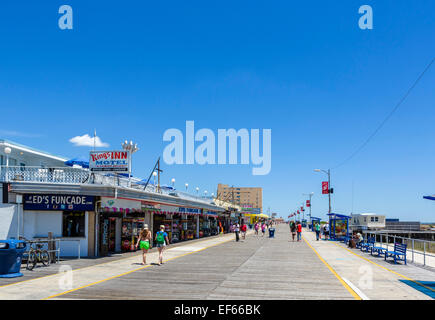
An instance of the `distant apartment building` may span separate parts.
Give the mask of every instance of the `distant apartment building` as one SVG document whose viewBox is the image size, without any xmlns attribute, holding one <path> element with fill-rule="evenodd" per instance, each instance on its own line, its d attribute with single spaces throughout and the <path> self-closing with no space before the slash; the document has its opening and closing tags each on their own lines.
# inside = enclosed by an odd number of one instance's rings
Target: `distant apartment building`
<svg viewBox="0 0 435 320">
<path fill-rule="evenodd" d="M 262 213 L 262 188 L 258 187 L 231 187 L 227 185 L 223 184 L 218 184 L 217 197 L 218 199 L 230 202 L 245 208 L 252 208 L 253 213 Z"/>
<path fill-rule="evenodd" d="M 386 225 L 386 219 L 384 215 L 381 215 L 373 213 L 363 213 L 359 214 L 351 214 L 350 225 L 350 229 L 355 230 L 375 230 L 384 229 Z"/>
<path fill-rule="evenodd" d="M 419 231 L 421 230 L 421 226 L 420 222 L 416 221 L 399 221 L 399 219 L 386 219 L 386 224 L 385 228 L 386 230 L 405 231 Z"/>
</svg>

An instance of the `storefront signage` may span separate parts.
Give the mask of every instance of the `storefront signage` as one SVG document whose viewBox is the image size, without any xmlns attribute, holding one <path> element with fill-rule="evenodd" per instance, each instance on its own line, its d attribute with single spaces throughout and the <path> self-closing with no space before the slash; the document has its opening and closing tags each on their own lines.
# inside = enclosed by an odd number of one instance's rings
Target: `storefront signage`
<svg viewBox="0 0 435 320">
<path fill-rule="evenodd" d="M 142 207 L 141 201 L 132 200 L 115 198 L 103 197 L 101 197 L 101 208 L 111 209 L 112 210 L 117 212 L 130 211 L 141 211 Z"/>
<path fill-rule="evenodd" d="M 55 195 L 29 194 L 24 196 L 23 207 L 24 210 L 59 210 L 66 211 L 70 210 L 79 211 L 94 211 L 94 196 L 72 195 Z"/>
<path fill-rule="evenodd" d="M 194 213 L 198 214 L 200 213 L 200 209 L 196 208 L 189 208 L 179 207 L 179 212 L 182 213 Z"/>
<path fill-rule="evenodd" d="M 91 151 L 90 154 L 89 167 L 91 171 L 108 171 L 125 172 L 129 172 L 129 151 Z"/>
</svg>

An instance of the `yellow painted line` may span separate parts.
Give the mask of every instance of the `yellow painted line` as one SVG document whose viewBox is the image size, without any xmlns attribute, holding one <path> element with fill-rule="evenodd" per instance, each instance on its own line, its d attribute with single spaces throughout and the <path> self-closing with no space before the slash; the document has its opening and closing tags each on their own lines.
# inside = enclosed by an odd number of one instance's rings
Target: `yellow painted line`
<svg viewBox="0 0 435 320">
<path fill-rule="evenodd" d="M 101 263 L 89 266 L 87 266 L 71 270 L 73 271 L 73 272 L 86 269 L 111 263 L 121 261 L 132 258 L 133 257 L 142 255 L 142 252 L 138 251 L 137 254 L 133 255 L 129 257 L 122 258 Z M 59 274 L 60 273 L 55 273 L 48 275 L 34 278 L 21 281 L 17 282 L 10 283 L 5 285 L 1 285 L 0 288 L 20 284 L 31 281 L 36 280 L 42 279 L 55 276 Z M 194 244 L 201 243 L 206 241 L 210 241 L 210 239 L 205 239 L 205 240 L 194 242 Z M 181 247 L 183 246 L 177 246 L 173 248 Z M 150 255 L 150 252 L 146 253 Z M 226 240 L 225 242 L 221 242 L 223 243 L 227 242 Z"/>
<path fill-rule="evenodd" d="M 46 300 L 54 298 L 63 295 L 79 290 L 85 288 L 104 282 L 135 272 L 146 268 L 152 266 L 150 265 L 142 267 L 117 275 L 89 284 L 67 291 L 57 294 L 48 297 L 41 300 Z M 187 255 L 199 252 L 212 247 L 226 243 L 232 241 L 234 241 L 234 239 L 230 239 L 203 248 L 190 252 L 171 258 L 163 261 L 165 262 L 170 261 Z"/>
<path fill-rule="evenodd" d="M 358 257 L 373 264 L 394 274 L 405 279 L 413 282 L 423 287 L 432 291 L 433 292 L 435 292 L 435 290 L 413 279 L 407 277 L 399 273 L 385 267 L 376 263 L 375 262 L 360 255 L 354 252 L 349 249 L 342 246 L 336 243 L 333 243 L 336 245 L 348 251 Z"/>
<path fill-rule="evenodd" d="M 303 236 L 302 237 L 305 242 L 315 253 L 318 257 L 326 266 L 337 278 L 340 282 L 351 294 L 356 300 L 362 300 L 362 298 L 345 282 L 335 271 L 319 254 L 310 244 Z"/>
</svg>

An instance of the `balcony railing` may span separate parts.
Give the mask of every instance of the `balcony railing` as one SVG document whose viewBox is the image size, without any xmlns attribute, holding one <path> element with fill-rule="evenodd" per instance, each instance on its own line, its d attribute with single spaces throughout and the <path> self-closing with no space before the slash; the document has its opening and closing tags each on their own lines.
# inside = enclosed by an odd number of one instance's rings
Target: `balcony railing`
<svg viewBox="0 0 435 320">
<path fill-rule="evenodd" d="M 144 181 L 137 178 L 132 177 L 130 183 L 128 178 L 111 173 L 100 173 L 92 172 L 88 169 L 69 167 L 61 167 L 49 168 L 22 166 L 0 166 L 0 182 L 34 182 L 60 184 L 81 184 L 92 185 L 94 184 L 129 188 L 148 192 L 152 193 L 169 195 L 178 197 L 182 199 L 197 201 L 209 204 L 213 201 L 207 198 L 193 195 L 175 190 L 171 188 L 163 187 L 158 188 L 152 184 L 145 185 Z"/>
</svg>

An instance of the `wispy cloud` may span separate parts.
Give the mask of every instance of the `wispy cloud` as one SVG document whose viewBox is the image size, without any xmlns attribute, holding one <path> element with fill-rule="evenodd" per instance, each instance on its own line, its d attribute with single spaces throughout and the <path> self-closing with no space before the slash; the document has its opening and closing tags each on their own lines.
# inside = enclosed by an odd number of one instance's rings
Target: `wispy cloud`
<svg viewBox="0 0 435 320">
<path fill-rule="evenodd" d="M 94 145 L 94 137 L 89 136 L 89 134 L 86 134 L 82 136 L 77 136 L 70 139 L 69 142 L 73 143 L 76 146 L 86 146 L 93 147 Z M 107 147 L 110 145 L 107 143 L 102 142 L 100 138 L 97 135 L 95 138 L 95 147 Z"/>
<path fill-rule="evenodd" d="M 43 137 L 43 135 L 39 134 L 28 133 L 16 131 L 10 130 L 0 130 L 0 136 L 13 137 L 17 137 L 32 138 L 36 138 Z"/>
</svg>

